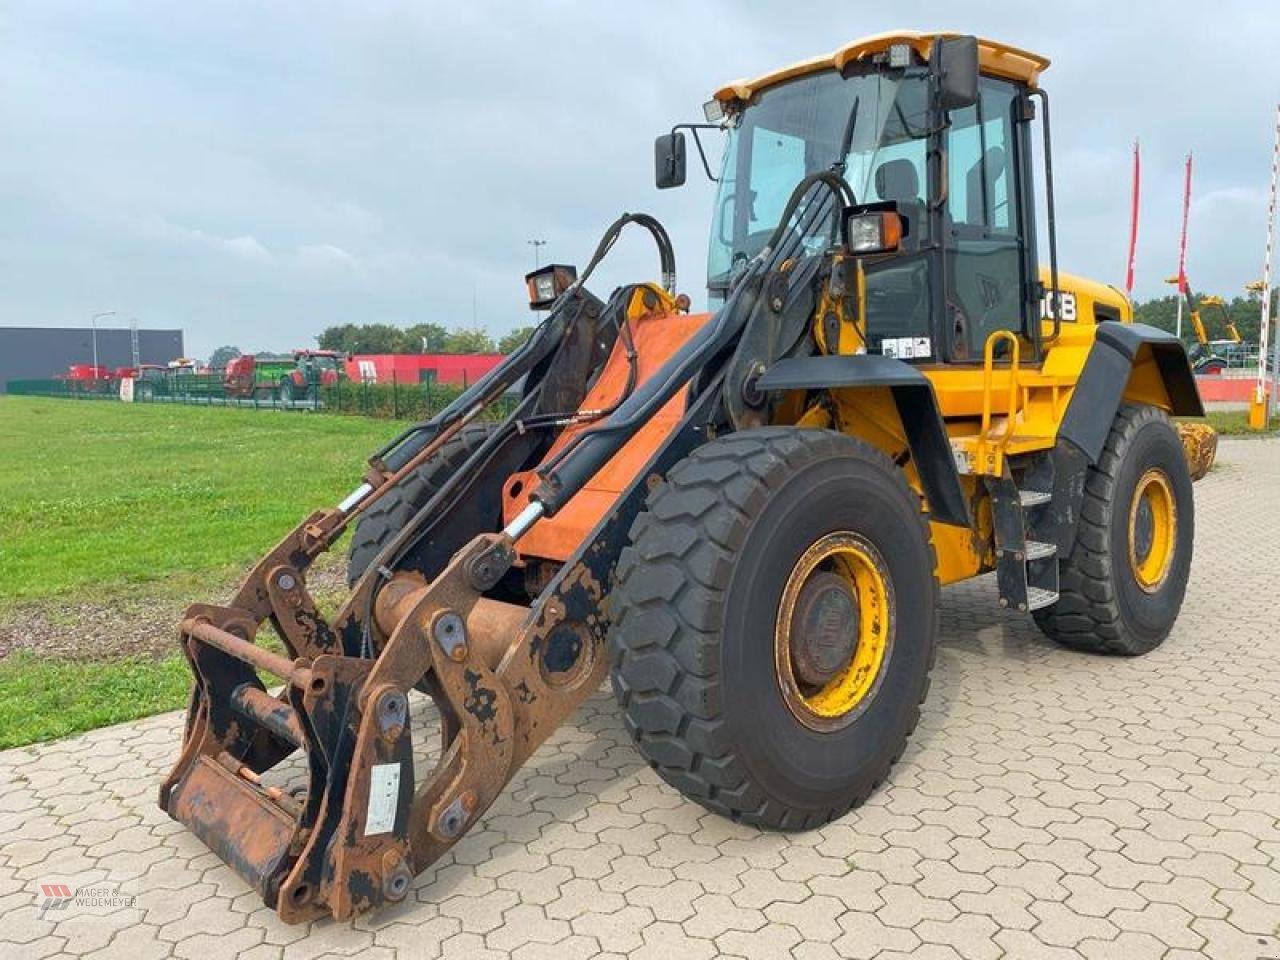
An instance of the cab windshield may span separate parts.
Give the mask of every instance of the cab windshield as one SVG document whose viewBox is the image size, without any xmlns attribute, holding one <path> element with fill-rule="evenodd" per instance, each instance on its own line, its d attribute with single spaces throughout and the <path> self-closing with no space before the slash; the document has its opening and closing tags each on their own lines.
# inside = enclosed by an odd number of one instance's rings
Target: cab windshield
<svg viewBox="0 0 1280 960">
<path fill-rule="evenodd" d="M 725 150 L 708 254 L 708 286 L 713 300 L 724 296 L 734 274 L 761 249 L 774 229 L 795 186 L 805 176 L 844 160 L 844 174 L 859 203 L 896 199 L 913 242 L 923 238 L 927 228 L 924 213 L 926 166 L 928 83 L 924 69 L 864 72 L 847 78 L 833 70 L 808 75 L 765 91 L 731 129 Z M 845 157 L 839 156 L 850 123 L 853 131 L 850 149 Z"/>
</svg>

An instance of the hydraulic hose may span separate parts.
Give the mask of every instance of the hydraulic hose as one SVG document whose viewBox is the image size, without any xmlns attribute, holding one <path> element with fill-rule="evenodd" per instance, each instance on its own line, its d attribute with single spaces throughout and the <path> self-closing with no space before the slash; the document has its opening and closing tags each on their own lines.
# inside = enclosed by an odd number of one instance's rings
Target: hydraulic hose
<svg viewBox="0 0 1280 960">
<path fill-rule="evenodd" d="M 815 213 L 805 226 L 803 214 L 794 229 L 790 223 L 803 198 L 817 185 L 821 185 L 842 203 L 853 196 L 845 180 L 834 172 L 826 169 L 805 177 L 792 192 L 779 223 L 766 246 L 750 262 L 713 323 L 699 331 L 664 367 L 632 393 L 618 408 L 612 421 L 580 434 L 538 471 L 543 481 L 531 496 L 548 515 L 553 514 L 613 457 L 637 430 L 712 358 L 733 342 L 754 308 L 759 279 L 775 265 L 783 263 L 797 252 L 808 232 L 822 219 Z"/>
<path fill-rule="evenodd" d="M 653 237 L 658 248 L 663 286 L 669 293 L 674 293 L 676 281 L 676 268 L 673 248 L 668 233 L 657 219 L 647 214 L 639 213 L 623 213 L 605 232 L 594 253 L 583 272 L 570 290 L 582 286 L 616 243 L 626 225 L 634 223 L 645 228 Z"/>
<path fill-rule="evenodd" d="M 765 247 L 766 251 L 778 244 L 789 227 L 791 219 L 800 203 L 812 187 L 819 184 L 826 186 L 842 206 L 854 205 L 855 199 L 851 188 L 843 177 L 833 170 L 820 170 L 806 176 L 793 191 L 776 228 Z"/>
<path fill-rule="evenodd" d="M 448 479 L 430 502 L 424 505 L 395 539 L 390 557 L 382 565 L 392 569 L 429 534 L 436 524 L 467 491 L 478 473 L 486 468 L 500 449 L 503 441 L 514 431 L 523 432 L 565 425 L 566 419 L 577 417 L 580 411 L 521 417 L 518 411 L 501 424 L 476 453 L 474 462 L 469 460 L 459 471 Z M 638 356 L 626 317 L 627 304 L 638 285 L 627 285 L 614 292 L 602 315 L 617 312 L 619 316 L 619 336 L 623 341 L 629 365 L 628 378 L 618 399 L 606 409 L 588 412 L 582 419 L 595 420 L 608 417 L 622 405 L 633 392 L 637 378 Z M 526 397 L 521 406 L 531 404 L 531 398 Z"/>
<path fill-rule="evenodd" d="M 623 229 L 632 222 L 647 229 L 658 248 L 663 285 L 669 294 L 675 292 L 676 274 L 674 252 L 669 235 L 657 219 L 647 214 L 625 213 L 606 230 L 582 274 L 556 300 L 544 321 L 506 360 L 466 390 L 433 419 L 404 431 L 373 456 L 392 471 L 400 469 L 444 429 L 474 417 L 556 349 L 566 331 L 566 316 L 586 282 L 617 241 Z M 399 565 L 405 555 L 427 536 L 437 520 L 453 506 L 496 455 L 511 431 L 562 425 L 565 415 L 540 416 L 521 421 L 518 408 L 515 415 L 507 420 L 411 519 L 373 561 L 371 568 L 380 576 Z M 631 401 L 637 377 L 638 357 L 626 317 L 627 299 L 635 289 L 634 284 L 615 292 L 607 307 L 620 309 L 619 333 L 627 353 L 629 372 L 621 397 L 608 409 L 592 412 L 591 419 L 604 419 Z M 361 653 L 367 657 L 373 655 L 371 631 L 377 588 L 369 589 L 361 622 Z M 520 407 L 532 405 L 537 389 L 523 397 Z"/>
<path fill-rule="evenodd" d="M 632 284 L 617 288 L 601 316 L 617 315 L 618 338 L 622 342 L 628 365 L 628 374 L 622 390 L 616 400 L 609 407 L 593 410 L 577 410 L 540 414 L 527 418 L 513 420 L 512 425 L 520 432 L 546 426 L 566 426 L 570 424 L 600 420 L 610 416 L 633 391 L 638 377 L 638 352 L 635 345 L 627 314 L 628 301 L 642 285 Z"/>
<path fill-rule="evenodd" d="M 670 294 L 675 292 L 676 270 L 673 246 L 668 233 L 656 218 L 644 213 L 624 213 L 605 231 L 583 273 L 567 291 L 559 297 L 546 318 L 520 346 L 500 364 L 474 383 L 431 420 L 408 428 L 374 453 L 373 460 L 381 459 L 388 470 L 398 470 L 441 430 L 496 399 L 550 352 L 550 347 L 559 341 L 560 335 L 544 336 L 560 318 L 565 305 L 573 300 L 569 295 L 580 290 L 617 241 L 626 225 L 634 223 L 648 230 L 658 247 L 663 286 Z M 632 344 L 627 351 L 632 369 L 627 394 L 635 382 L 635 352 Z M 620 333 L 630 344 L 630 336 L 624 317 L 620 325 Z M 409 442 L 413 437 L 427 434 L 419 444 Z M 605 416 L 612 412 L 611 408 L 600 415 Z M 563 414 L 552 419 L 563 419 Z"/>
</svg>

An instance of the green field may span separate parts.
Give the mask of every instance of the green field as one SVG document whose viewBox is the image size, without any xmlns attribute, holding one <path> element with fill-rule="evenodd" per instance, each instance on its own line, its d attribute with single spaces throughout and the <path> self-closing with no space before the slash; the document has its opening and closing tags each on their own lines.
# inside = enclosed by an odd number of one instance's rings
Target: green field
<svg viewBox="0 0 1280 960">
<path fill-rule="evenodd" d="M 183 705 L 188 680 L 185 665 L 174 651 L 173 630 L 183 607 L 192 600 L 222 601 L 242 571 L 312 509 L 334 504 L 360 481 L 365 457 L 403 427 L 388 421 L 301 413 L 117 404 L 105 401 L 0 397 L 0 748 L 40 740 Z"/>
<path fill-rule="evenodd" d="M 99 663 L 43 657 L 24 651 L 0 659 L 0 749 L 32 743 L 183 707 L 191 684 L 191 675 L 185 659 L 176 653 L 160 658 L 131 656 Z"/>
<path fill-rule="evenodd" d="M 0 398 L 0 610 L 17 602 L 65 597 L 94 598 L 206 583 L 232 573 L 256 557 L 312 509 L 334 504 L 359 482 L 365 456 L 400 429 L 396 424 L 362 418 L 272 412 L 28 398 Z"/>
<path fill-rule="evenodd" d="M 315 414 L 159 405 L 130 406 L 107 401 L 0 397 L 0 749 L 46 739 L 183 706 L 190 677 L 174 646 L 173 631 L 184 607 L 193 600 L 223 601 L 245 569 L 312 509 L 335 503 L 359 481 L 366 455 L 401 429 L 385 420 Z M 341 583 L 342 544 L 318 565 L 312 585 L 323 601 Z M 1209 418 L 1223 433 L 1243 433 L 1244 413 L 1222 413 Z"/>
</svg>

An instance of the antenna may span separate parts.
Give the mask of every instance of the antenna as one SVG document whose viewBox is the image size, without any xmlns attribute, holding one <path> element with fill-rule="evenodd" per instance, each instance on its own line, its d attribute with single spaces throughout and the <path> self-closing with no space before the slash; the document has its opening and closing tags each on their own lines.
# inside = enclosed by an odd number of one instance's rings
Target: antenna
<svg viewBox="0 0 1280 960">
<path fill-rule="evenodd" d="M 130 317 L 131 364 L 135 372 L 140 366 L 140 352 L 138 322 L 136 317 Z"/>
</svg>

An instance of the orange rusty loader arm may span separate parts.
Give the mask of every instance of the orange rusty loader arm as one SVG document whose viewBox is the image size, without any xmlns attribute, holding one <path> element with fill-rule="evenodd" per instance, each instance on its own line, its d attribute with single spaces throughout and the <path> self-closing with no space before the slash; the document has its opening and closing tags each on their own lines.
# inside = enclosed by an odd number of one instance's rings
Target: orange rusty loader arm
<svg viewBox="0 0 1280 960">
<path fill-rule="evenodd" d="M 371 458 L 363 483 L 337 507 L 313 513 L 257 564 L 227 606 L 192 605 L 180 626 L 181 644 L 196 677 L 181 756 L 160 790 L 160 805 L 229 863 L 289 923 L 325 914 L 343 918 L 405 897 L 412 878 L 450 848 L 486 809 L 535 749 L 601 682 L 607 670 L 605 601 L 632 522 L 643 504 L 647 482 L 707 439 L 722 418 L 724 373 L 744 328 L 785 324 L 802 331 L 813 306 L 811 296 L 792 304 L 790 262 L 844 181 L 826 173 L 801 182 L 771 242 L 748 266 L 725 306 L 714 315 L 687 315 L 674 294 L 674 258 L 664 229 L 646 215 L 625 215 L 609 229 L 581 279 L 559 292 L 548 315 L 525 344 L 430 422 L 413 427 Z M 479 423 L 481 412 L 522 382 L 514 413 L 482 435 L 434 494 L 357 574 L 349 597 L 333 620 L 326 619 L 306 589 L 307 571 L 317 556 Z M 665 285 L 627 284 L 602 303 L 583 284 L 629 223 L 647 227 L 659 244 Z M 440 711 L 442 741 L 434 771 L 415 789 L 414 740 L 409 694 L 416 689 L 429 695 Z M 293 794 L 263 776 L 298 751 L 305 757 L 307 788 Z M 254 642 L 268 622 L 286 650 L 282 656 Z M 801 198 L 812 191 L 824 201 L 789 225 Z"/>
</svg>

